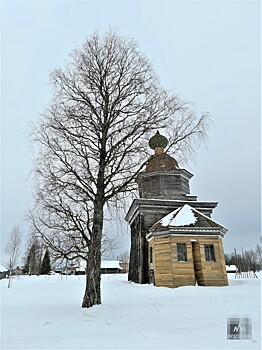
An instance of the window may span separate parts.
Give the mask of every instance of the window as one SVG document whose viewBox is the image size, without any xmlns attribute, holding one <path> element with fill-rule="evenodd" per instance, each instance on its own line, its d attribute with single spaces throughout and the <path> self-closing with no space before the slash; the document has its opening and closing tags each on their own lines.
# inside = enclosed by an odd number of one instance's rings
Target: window
<svg viewBox="0 0 262 350">
<path fill-rule="evenodd" d="M 214 245 L 212 244 L 208 245 L 205 245 L 205 255 L 206 261 L 216 261 L 215 258 Z"/>
<path fill-rule="evenodd" d="M 186 243 L 177 243 L 177 257 L 178 261 L 187 261 L 187 252 Z"/>
<path fill-rule="evenodd" d="M 154 270 L 150 270 L 150 277 L 149 275 L 150 284 L 154 284 L 155 285 Z"/>
<path fill-rule="evenodd" d="M 153 249 L 154 248 L 150 247 L 150 253 L 149 251 L 150 255 L 150 263 L 153 263 Z"/>
</svg>

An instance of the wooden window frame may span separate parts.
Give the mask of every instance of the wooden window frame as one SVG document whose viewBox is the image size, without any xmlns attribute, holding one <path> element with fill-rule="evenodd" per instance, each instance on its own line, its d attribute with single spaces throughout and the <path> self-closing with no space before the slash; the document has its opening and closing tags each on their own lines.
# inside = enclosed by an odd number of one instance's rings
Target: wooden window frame
<svg viewBox="0 0 262 350">
<path fill-rule="evenodd" d="M 216 262 L 215 252 L 214 245 L 215 244 L 205 244 L 205 257 L 206 261 L 211 262 Z"/>
<path fill-rule="evenodd" d="M 187 244 L 185 243 L 177 243 L 177 260 L 180 262 L 185 262 L 189 261 L 187 259 Z M 183 250 L 185 251 L 182 251 Z"/>
</svg>

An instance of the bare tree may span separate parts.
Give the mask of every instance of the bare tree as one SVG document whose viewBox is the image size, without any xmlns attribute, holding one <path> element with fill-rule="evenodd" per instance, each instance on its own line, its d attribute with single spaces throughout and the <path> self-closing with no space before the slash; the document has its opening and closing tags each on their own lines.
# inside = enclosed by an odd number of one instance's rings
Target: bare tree
<svg viewBox="0 0 262 350">
<path fill-rule="evenodd" d="M 242 252 L 241 254 L 237 253 L 236 249 L 234 249 L 234 253 L 224 255 L 227 257 L 226 262 L 227 264 L 231 264 L 236 265 L 237 269 L 236 277 L 240 277 L 248 277 L 246 278 L 253 277 L 258 278 L 255 271 L 259 271 L 261 268 L 256 250 L 251 249 L 247 251 L 244 251 L 242 247 Z"/>
<path fill-rule="evenodd" d="M 182 101 L 162 88 L 152 67 L 133 40 L 124 38 L 114 32 L 110 31 L 102 37 L 97 33 L 86 40 L 82 47 L 72 53 L 70 62 L 64 70 L 58 69 L 51 74 L 51 82 L 53 86 L 53 100 L 43 113 L 38 125 L 34 126 L 33 138 L 38 147 L 38 154 L 35 161 L 35 205 L 29 216 L 35 229 L 58 256 L 70 259 L 79 257 L 87 261 L 86 276 L 86 289 L 81 307 L 90 307 L 101 302 L 100 284 L 101 244 L 103 236 L 104 212 L 105 205 L 124 198 L 128 192 L 136 189 L 135 179 L 138 173 L 144 166 L 148 157 L 149 149 L 147 145 L 149 137 L 158 129 L 165 130 L 170 139 L 170 152 L 175 149 L 177 157 L 184 152 L 185 148 L 194 150 L 198 143 L 206 138 L 207 114 L 198 116 Z"/>
<path fill-rule="evenodd" d="M 6 247 L 6 253 L 7 253 L 9 257 L 8 264 L 9 275 L 8 288 L 11 287 L 11 276 L 15 269 L 17 265 L 20 254 L 21 244 L 22 240 L 21 238 L 22 234 L 20 230 L 19 226 L 14 226 L 14 227 L 11 232 L 9 240 Z"/>
<path fill-rule="evenodd" d="M 102 259 L 107 259 L 112 255 L 114 251 L 117 247 L 117 237 L 109 234 L 104 231 L 102 236 L 101 245 L 101 256 L 104 258 Z"/>
<path fill-rule="evenodd" d="M 255 250 L 255 254 L 258 267 L 258 270 L 261 270 L 262 268 L 262 237 L 260 237 L 260 242 L 256 245 Z"/>
</svg>

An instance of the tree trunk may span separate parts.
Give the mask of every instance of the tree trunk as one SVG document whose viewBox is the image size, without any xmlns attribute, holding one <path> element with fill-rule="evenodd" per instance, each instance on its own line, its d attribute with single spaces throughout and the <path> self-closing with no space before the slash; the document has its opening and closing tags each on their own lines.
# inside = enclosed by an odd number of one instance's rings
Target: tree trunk
<svg viewBox="0 0 262 350">
<path fill-rule="evenodd" d="M 101 290 L 100 286 L 101 282 L 101 245 L 103 226 L 103 202 L 100 197 L 95 203 L 94 214 L 94 220 L 91 239 L 91 243 L 89 249 L 86 270 L 86 287 L 84 296 L 82 306 L 87 308 L 91 307 L 95 305 L 101 304 Z"/>
<path fill-rule="evenodd" d="M 9 273 L 8 282 L 8 288 L 12 287 L 11 286 L 11 273 Z"/>
<path fill-rule="evenodd" d="M 94 306 L 92 305 L 96 305 L 101 304 L 101 291 L 100 287 L 101 279 L 101 252 L 97 249 L 95 249 L 90 250 L 89 255 L 87 262 L 86 273 L 86 285 L 84 297 L 82 303 L 82 307 L 88 308 Z"/>
</svg>

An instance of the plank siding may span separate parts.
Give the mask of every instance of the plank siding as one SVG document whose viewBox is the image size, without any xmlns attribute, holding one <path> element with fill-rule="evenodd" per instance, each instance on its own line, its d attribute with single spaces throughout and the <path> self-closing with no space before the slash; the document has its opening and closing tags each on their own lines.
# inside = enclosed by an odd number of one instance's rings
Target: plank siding
<svg viewBox="0 0 262 350">
<path fill-rule="evenodd" d="M 158 286 L 173 287 L 172 270 L 171 247 L 170 241 L 170 237 L 160 237 L 159 239 L 155 240 L 154 241 L 154 254 L 155 260 L 154 265 L 155 285 Z"/>
<path fill-rule="evenodd" d="M 183 169 L 178 169 L 174 170 L 153 172 L 144 172 L 140 173 L 137 179 L 138 181 L 140 193 L 140 197 L 145 198 L 152 199 L 150 198 L 159 199 L 181 199 L 185 198 L 185 196 L 190 194 L 189 180 L 193 176 L 189 172 Z"/>
<path fill-rule="evenodd" d="M 172 249 L 173 271 L 173 283 L 174 287 L 176 287 L 188 285 L 195 285 L 194 269 L 192 256 L 191 243 L 189 238 L 187 237 L 176 237 L 172 236 L 171 241 L 172 239 L 172 245 L 171 243 Z M 177 252 L 177 243 L 184 243 L 186 244 L 187 254 L 187 261 L 178 261 Z"/>
<path fill-rule="evenodd" d="M 202 263 L 202 268 L 204 283 L 205 286 L 213 286 L 211 285 L 220 286 L 227 286 L 228 284 L 225 263 L 223 248 L 221 241 L 221 239 L 217 236 L 213 237 L 203 237 L 199 238 L 200 251 Z M 215 253 L 215 261 L 206 261 L 205 252 L 205 244 L 213 244 Z"/>
<path fill-rule="evenodd" d="M 196 241 L 196 236 L 186 236 L 188 237 L 174 236 L 167 237 L 156 237 L 150 241 L 149 245 L 153 250 L 153 264 L 148 264 L 150 269 L 154 269 L 155 283 L 156 286 L 176 287 L 188 285 L 195 285 L 195 283 L 202 286 L 224 286 L 228 285 L 222 242 L 220 238 L 215 236 L 214 237 L 198 236 Z M 186 243 L 187 251 L 187 261 L 178 261 L 177 256 L 177 243 Z M 205 252 L 205 244 L 213 244 L 214 248 L 216 261 L 206 261 Z"/>
</svg>

